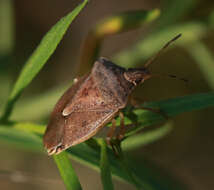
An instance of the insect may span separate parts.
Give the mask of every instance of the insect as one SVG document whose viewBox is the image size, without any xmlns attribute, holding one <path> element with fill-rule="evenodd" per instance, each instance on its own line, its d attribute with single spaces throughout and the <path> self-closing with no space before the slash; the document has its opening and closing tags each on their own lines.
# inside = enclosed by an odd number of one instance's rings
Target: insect
<svg viewBox="0 0 214 190">
<path fill-rule="evenodd" d="M 126 69 L 115 64 L 105 58 L 101 58 L 96 61 L 90 73 L 75 81 L 72 87 L 67 90 L 57 103 L 52 113 L 43 139 L 45 148 L 46 148 L 49 155 L 56 154 L 70 147 L 85 141 L 96 134 L 101 128 L 114 119 L 127 104 L 129 96 L 136 86 L 142 83 L 153 76 L 149 70 L 148 67 L 161 52 L 172 42 L 181 36 L 180 34 L 171 40 L 152 58 L 141 68 L 134 68 Z"/>
</svg>

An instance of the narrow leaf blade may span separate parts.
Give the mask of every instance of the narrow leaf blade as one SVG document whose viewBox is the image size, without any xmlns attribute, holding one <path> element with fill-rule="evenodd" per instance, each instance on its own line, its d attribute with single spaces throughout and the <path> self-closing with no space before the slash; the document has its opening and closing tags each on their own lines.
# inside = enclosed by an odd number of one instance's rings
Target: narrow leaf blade
<svg viewBox="0 0 214 190">
<path fill-rule="evenodd" d="M 3 116 L 3 120 L 7 120 L 7 119 L 12 111 L 14 105 L 16 101 L 21 94 L 24 88 L 26 88 L 29 84 L 42 68 L 49 58 L 52 55 L 63 36 L 71 23 L 74 19 L 80 12 L 87 2 L 87 0 L 86 0 L 78 6 L 71 12 L 66 16 L 56 23 L 44 37 L 36 49 L 28 60 L 21 72 L 15 84 L 9 97 L 9 99 Z"/>
<path fill-rule="evenodd" d="M 142 105 L 145 107 L 158 108 L 170 117 L 186 112 L 198 110 L 214 106 L 214 92 L 209 92 L 211 93 L 203 93 L 174 98 L 166 100 L 156 102 L 152 102 Z M 129 136 L 139 131 L 143 128 L 149 126 L 165 121 L 165 120 L 162 115 L 148 111 L 146 111 L 141 109 L 137 109 L 133 112 L 138 116 L 138 120 L 139 124 L 126 133 L 126 136 Z"/>
<path fill-rule="evenodd" d="M 76 174 L 73 168 L 66 152 L 65 151 L 57 155 L 54 155 L 53 157 L 59 170 L 61 176 L 66 186 L 67 190 L 82 190 L 80 183 Z"/>
<path fill-rule="evenodd" d="M 114 188 L 113 186 L 111 174 L 110 167 L 108 159 L 107 151 L 107 147 L 106 143 L 104 139 L 98 139 L 98 141 L 100 145 L 101 149 L 100 162 L 100 166 L 101 176 L 103 187 L 104 190 L 113 190 Z"/>
</svg>

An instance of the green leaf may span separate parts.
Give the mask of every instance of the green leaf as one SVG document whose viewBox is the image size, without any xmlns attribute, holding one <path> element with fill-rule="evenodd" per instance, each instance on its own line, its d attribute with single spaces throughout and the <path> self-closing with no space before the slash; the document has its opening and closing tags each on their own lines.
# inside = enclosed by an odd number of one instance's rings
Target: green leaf
<svg viewBox="0 0 214 190">
<path fill-rule="evenodd" d="M 149 107 L 157 109 L 159 109 L 169 116 L 170 117 L 175 116 L 182 113 L 190 111 L 198 110 L 209 107 L 213 107 L 214 105 L 214 92 L 209 92 L 211 93 L 204 93 L 191 95 L 180 97 L 170 99 L 156 102 L 150 102 L 142 105 L 145 107 Z M 155 113 L 141 109 L 134 109 L 133 112 L 137 118 L 136 119 L 138 124 L 134 127 L 128 132 L 125 134 L 128 136 L 135 133 L 145 127 L 148 126 L 159 123 L 166 120 L 159 114 Z M 14 123 L 13 126 L 17 128 L 17 129 L 30 131 L 41 134 L 44 130 L 44 126 L 39 125 L 35 124 L 25 123 Z M 131 120 L 127 118 L 126 117 L 125 122 L 126 125 L 131 124 Z M 117 120 L 117 124 L 119 124 L 119 117 Z"/>
<path fill-rule="evenodd" d="M 173 184 L 168 185 L 170 184 L 165 183 L 166 180 L 170 181 L 171 179 L 167 176 L 162 175 L 160 170 L 154 170 L 152 173 L 146 163 L 142 162 L 143 163 L 139 163 L 139 166 L 135 168 L 131 168 L 134 163 L 129 164 L 128 166 L 131 171 L 133 176 L 137 181 L 138 185 L 142 187 L 141 189 L 147 189 L 151 190 L 162 189 L 168 190 L 173 189 L 182 189 L 184 188 L 179 188 L 178 182 L 173 181 Z M 94 169 L 99 172 L 100 161 L 99 158 L 100 153 L 99 149 L 97 149 L 90 147 L 85 143 L 81 143 L 67 150 L 70 154 L 71 158 L 77 161 Z M 116 158 L 114 153 L 109 149 L 108 148 L 108 153 L 109 163 L 111 167 L 112 174 L 118 179 L 131 184 L 136 185 L 121 165 L 121 164 L 117 158 Z M 153 179 L 153 174 L 155 174 L 163 177 L 159 178 L 158 178 L 154 181 L 150 180 Z M 146 171 L 148 172 L 143 175 L 142 176 L 142 171 Z M 137 169 L 138 167 L 140 170 L 139 172 Z M 164 178 L 165 182 L 162 182 Z"/>
<path fill-rule="evenodd" d="M 43 149 L 41 137 L 38 136 L 32 133 L 27 132 L 10 127 L 1 125 L 0 128 L 0 142 L 2 143 L 6 143 L 16 147 L 21 147 L 21 148 L 33 151 L 42 151 Z"/>
<path fill-rule="evenodd" d="M 170 117 L 186 112 L 190 111 L 199 110 L 205 108 L 214 106 L 214 92 L 208 92 L 210 93 L 205 93 L 189 95 L 181 97 L 173 98 L 166 100 L 155 102 L 149 102 L 142 105 L 145 107 L 149 107 L 157 109 L 159 109 L 169 116 Z M 134 109 L 133 112 L 136 117 L 137 123 L 138 121 L 138 126 L 136 127 L 131 130 L 133 135 L 135 130 L 139 130 L 146 126 L 148 126 L 159 123 L 165 120 L 162 116 L 162 115 L 145 110 L 141 109 Z M 40 135 L 44 130 L 44 126 L 39 125 L 35 124 L 25 123 L 15 123 L 11 126 L 15 126 L 15 127 L 20 129 L 21 130 L 26 130 L 38 133 L 40 130 Z M 131 124 L 132 121 L 128 118 L 125 118 L 125 123 L 126 125 Z M 118 125 L 120 122 L 118 117 L 117 122 Z"/>
<path fill-rule="evenodd" d="M 212 107 L 214 106 L 214 92 L 209 92 L 211 93 L 204 93 L 192 95 L 185 96 L 183 97 L 179 97 L 161 101 L 156 102 L 152 102 L 144 104 L 143 105 L 144 107 L 148 107 L 152 108 L 159 109 L 164 112 L 164 113 L 170 117 L 186 112 L 203 109 L 203 108 Z M 135 109 L 134 112 L 138 117 L 138 122 L 139 124 L 126 133 L 126 136 L 130 136 L 130 135 L 134 134 L 143 128 L 147 126 L 151 126 L 151 125 L 160 123 L 164 121 L 166 120 L 164 119 L 162 115 L 141 109 Z"/>
<path fill-rule="evenodd" d="M 107 151 L 107 147 L 106 143 L 104 139 L 98 139 L 98 143 L 99 143 L 101 148 L 100 163 L 101 176 L 103 187 L 104 190 L 113 190 L 114 188 L 113 186 L 111 174 L 110 167 L 108 159 Z"/>
<path fill-rule="evenodd" d="M 122 147 L 123 151 L 126 151 L 138 148 L 154 142 L 166 136 L 172 129 L 172 124 L 170 123 L 168 123 L 164 125 L 157 129 L 152 130 L 147 132 L 143 132 L 139 134 L 131 136 L 122 142 Z"/>
<path fill-rule="evenodd" d="M 21 131 L 29 132 L 40 135 L 44 134 L 45 130 L 45 126 L 44 125 L 40 125 L 32 123 L 26 122 L 22 122 L 20 123 L 15 123 L 13 124 L 13 128 L 17 129 Z"/>
<path fill-rule="evenodd" d="M 82 143 L 75 146 L 68 150 L 72 158 L 73 159 L 88 166 L 89 166 L 97 171 L 100 171 L 99 166 L 100 168 L 100 149 L 95 147 L 89 147 L 86 143 Z M 108 148 L 108 152 L 109 164 L 111 167 L 112 174 L 118 178 L 116 179 L 119 179 L 129 183 L 135 185 L 128 175 L 121 166 L 121 165 L 116 158 L 114 153 L 109 149 Z"/>
<path fill-rule="evenodd" d="M 98 146 L 97 149 L 95 149 L 90 147 L 85 143 L 81 143 L 67 150 L 72 158 L 73 159 L 85 165 L 89 166 L 97 171 L 100 171 L 99 167 L 100 165 L 100 150 Z M 110 155 L 108 150 L 109 161 L 111 168 L 112 173 L 121 179 L 121 178 L 129 181 L 128 178 L 127 174 L 123 173 L 118 165 L 118 163 L 116 159 L 114 154 L 111 155 L 111 152 Z"/>
<path fill-rule="evenodd" d="M 61 176 L 66 186 L 66 189 L 69 190 L 80 190 L 82 189 L 80 183 L 76 174 L 73 168 L 66 152 L 65 151 L 57 155 L 54 155 L 53 157 L 59 170 Z"/>
<path fill-rule="evenodd" d="M 146 106 L 151 107 L 159 108 L 171 117 L 184 112 L 190 111 L 197 110 L 209 107 L 214 106 L 214 92 L 198 94 L 175 98 L 167 100 L 156 102 L 152 102 L 147 104 Z M 22 131 L 21 127 L 16 129 L 12 126 L 19 124 L 15 123 L 17 124 L 12 124 L 8 127 L 0 126 L 0 140 L 6 141 L 20 146 L 21 147 L 25 147 L 31 150 L 42 150 L 42 143 L 40 138 L 39 141 L 37 136 L 28 132 Z M 141 162 L 140 165 L 135 167 L 132 172 L 134 176 L 138 183 L 145 187 L 148 187 L 153 190 L 160 189 L 175 189 L 176 183 L 172 183 L 170 186 L 163 181 L 158 178 L 154 181 L 153 176 L 154 173 L 158 174 L 158 171 L 151 173 L 147 165 Z M 82 143 L 73 147 L 68 150 L 72 158 L 99 171 L 100 161 L 100 151 L 96 149 L 89 147 L 86 143 Z M 128 135 L 134 134 L 141 129 L 146 126 L 150 126 L 150 125 L 159 123 L 164 120 L 159 114 L 155 114 L 144 110 L 136 109 L 134 111 L 137 116 L 137 119 L 139 123 L 133 130 L 129 131 Z M 126 181 L 132 184 L 134 183 L 127 174 L 122 170 L 120 165 L 112 152 L 108 148 L 108 157 L 111 168 L 112 174 L 118 178 Z M 36 133 L 40 131 L 41 126 L 38 124 L 38 131 L 36 125 L 34 123 L 34 127 L 31 126 L 32 131 Z M 23 130 L 27 130 L 24 124 L 23 126 Z M 142 176 L 142 171 L 149 171 L 145 172 Z M 130 138 L 126 138 L 128 144 L 128 139 Z M 18 126 L 22 126 L 21 124 Z M 133 163 L 129 165 L 131 166 Z"/>
<path fill-rule="evenodd" d="M 84 0 L 84 2 L 82 3 L 66 16 L 64 17 L 54 25 L 44 37 L 36 49 L 28 60 L 21 72 L 15 84 L 9 97 L 5 112 L 3 116 L 3 120 L 7 120 L 11 113 L 14 105 L 16 101 L 21 94 L 22 92 L 29 84 L 42 68 L 49 58 L 52 55 L 63 36 L 71 23 L 74 19 L 79 13 L 86 4 L 88 0 Z"/>
<path fill-rule="evenodd" d="M 7 142 L 14 146 L 32 151 L 37 151 L 41 152 L 43 150 L 41 137 L 17 129 L 6 127 L 1 126 L 0 129 L 0 142 Z M 85 143 L 81 143 L 69 149 L 68 150 L 70 156 L 75 160 L 85 165 L 89 166 L 97 171 L 100 171 L 99 166 L 100 168 L 100 153 L 99 149 L 93 149 L 90 147 Z M 111 150 L 108 149 L 108 154 L 110 165 L 112 170 L 112 174 L 118 178 L 119 179 L 129 183 L 133 184 L 129 177 L 121 168 L 121 167 Z M 140 174 L 138 174 L 138 180 L 142 179 L 141 183 L 146 184 L 152 187 L 149 189 L 156 190 L 157 186 L 165 189 L 169 189 L 162 182 L 157 179 L 155 182 L 155 187 L 152 183 L 145 181 L 144 177 Z M 148 171 L 150 171 L 146 164 L 142 163 L 141 162 L 140 168 L 141 166 L 141 170 Z M 154 172 L 156 173 L 156 174 L 161 172 L 157 170 Z M 176 187 L 176 183 L 175 182 L 172 187 Z M 66 171 L 63 169 L 64 173 L 69 171 Z M 149 175 L 149 172 L 147 176 L 153 177 Z M 70 168 L 67 165 L 66 168 Z M 59 157 L 62 153 L 58 155 Z M 62 166 L 60 167 L 66 167 L 64 166 L 66 165 Z M 63 158 L 58 158 L 61 159 Z"/>
</svg>

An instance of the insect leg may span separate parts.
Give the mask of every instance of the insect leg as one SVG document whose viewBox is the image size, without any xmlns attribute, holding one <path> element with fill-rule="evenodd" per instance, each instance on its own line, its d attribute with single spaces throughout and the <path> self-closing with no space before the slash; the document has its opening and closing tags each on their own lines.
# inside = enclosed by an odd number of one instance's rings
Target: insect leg
<svg viewBox="0 0 214 190">
<path fill-rule="evenodd" d="M 108 145 L 112 145 L 111 141 L 114 135 L 116 128 L 116 121 L 114 118 L 112 121 L 112 125 L 109 130 L 106 138 L 106 141 Z"/>
<path fill-rule="evenodd" d="M 120 128 L 119 132 L 116 137 L 116 139 L 112 139 L 111 144 L 113 152 L 114 150 L 115 155 L 119 157 L 120 156 L 122 155 L 121 143 L 125 135 L 126 127 L 124 121 L 124 116 L 122 112 L 119 112 L 120 122 Z"/>
<path fill-rule="evenodd" d="M 124 137 L 126 129 L 125 127 L 124 120 L 124 114 L 121 112 L 119 112 L 120 122 L 120 130 L 117 136 L 117 139 L 121 141 Z"/>
<path fill-rule="evenodd" d="M 139 106 L 136 108 L 147 110 L 160 115 L 165 119 L 168 120 L 169 118 L 169 116 L 163 111 L 159 108 L 153 108 L 141 106 Z"/>
<path fill-rule="evenodd" d="M 160 114 L 164 119 L 168 120 L 169 118 L 167 114 L 159 108 L 153 108 L 142 106 L 140 104 L 140 107 L 138 102 L 140 102 L 135 99 L 137 98 L 131 98 L 130 101 L 131 105 L 135 108 L 147 110 L 153 112 L 157 114 Z M 144 102 L 146 101 L 141 101 L 141 103 Z"/>
<path fill-rule="evenodd" d="M 120 148 L 121 141 L 118 137 L 115 139 L 113 139 L 114 133 L 115 135 L 116 125 L 116 121 L 114 118 L 112 121 L 112 125 L 108 133 L 106 138 L 107 144 L 111 146 L 114 153 L 117 157 L 120 155 L 121 151 L 121 146 Z"/>
</svg>

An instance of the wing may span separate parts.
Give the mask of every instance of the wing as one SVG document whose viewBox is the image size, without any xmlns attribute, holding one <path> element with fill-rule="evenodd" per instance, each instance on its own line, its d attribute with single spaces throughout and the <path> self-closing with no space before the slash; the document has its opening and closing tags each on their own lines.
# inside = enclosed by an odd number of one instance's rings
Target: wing
<svg viewBox="0 0 214 190">
<path fill-rule="evenodd" d="M 99 130 L 100 129 L 107 123 L 117 114 L 117 109 L 116 111 L 112 110 L 107 110 L 105 111 L 93 111 L 77 112 L 73 112 L 65 121 L 64 130 L 65 128 L 64 135 L 62 141 L 62 145 L 58 151 L 57 149 L 57 153 L 71 146 L 81 143 L 95 135 Z"/>
<path fill-rule="evenodd" d="M 75 84 L 64 94 L 55 107 L 53 112 L 44 137 L 44 144 L 47 149 L 49 154 L 58 153 L 73 145 L 77 144 L 86 140 L 95 135 L 97 131 L 114 117 L 115 114 L 117 114 L 118 110 L 114 109 L 107 104 L 106 104 L 102 97 L 96 84 L 93 79 L 90 75 L 82 79 L 81 79 Z"/>
</svg>

